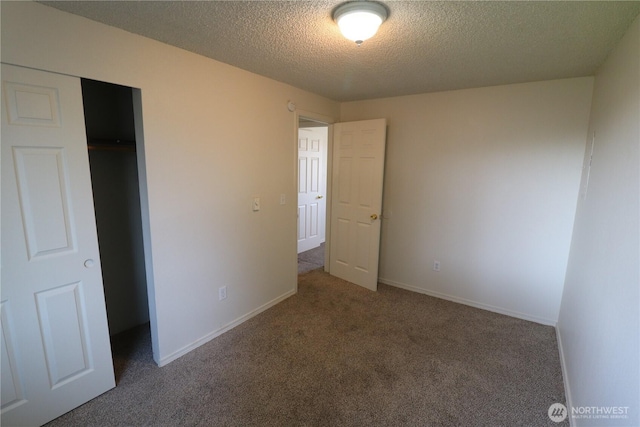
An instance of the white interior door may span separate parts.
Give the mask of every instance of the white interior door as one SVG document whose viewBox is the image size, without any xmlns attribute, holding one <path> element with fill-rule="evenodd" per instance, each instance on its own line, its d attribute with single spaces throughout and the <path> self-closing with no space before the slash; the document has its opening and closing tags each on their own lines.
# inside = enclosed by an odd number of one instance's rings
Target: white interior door
<svg viewBox="0 0 640 427">
<path fill-rule="evenodd" d="M 315 127 L 313 128 L 300 128 L 298 138 L 298 253 L 315 248 L 325 241 L 326 201 L 326 173 L 327 139 L 328 131 L 327 127 Z"/>
<path fill-rule="evenodd" d="M 377 290 L 380 236 L 385 146 L 386 140 L 386 119 L 377 119 L 355 122 L 339 123 L 334 125 L 332 174 L 330 274 L 372 290 Z"/>
<path fill-rule="evenodd" d="M 2 139 L 1 143 L 2 177 L 1 251 L 2 259 L 1 284 L 1 386 L 1 425 L 41 425 L 80 405 L 115 386 L 97 239 L 87 151 L 80 79 L 2 64 Z"/>
</svg>

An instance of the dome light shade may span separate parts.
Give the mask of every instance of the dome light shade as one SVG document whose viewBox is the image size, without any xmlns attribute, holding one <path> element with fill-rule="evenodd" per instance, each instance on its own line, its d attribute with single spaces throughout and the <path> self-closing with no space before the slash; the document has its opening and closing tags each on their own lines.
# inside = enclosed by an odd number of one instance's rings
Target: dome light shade
<svg viewBox="0 0 640 427">
<path fill-rule="evenodd" d="M 365 39 L 366 40 L 375 35 L 379 27 L 387 19 L 387 10 L 382 4 L 366 1 L 355 1 L 343 4 L 334 11 L 333 17 L 345 38 L 354 41 L 359 47 Z"/>
</svg>

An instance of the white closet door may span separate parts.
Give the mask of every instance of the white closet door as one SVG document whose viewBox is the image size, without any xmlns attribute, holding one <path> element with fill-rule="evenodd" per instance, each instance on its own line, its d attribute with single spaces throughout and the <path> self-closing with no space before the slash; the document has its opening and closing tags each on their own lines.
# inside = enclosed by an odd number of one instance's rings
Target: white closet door
<svg viewBox="0 0 640 427">
<path fill-rule="evenodd" d="M 2 425 L 41 425 L 84 403 L 115 386 L 97 239 L 86 141 L 80 79 L 2 64 L 2 131 L 1 154 L 2 161 L 1 274 L 1 329 Z"/>
</svg>

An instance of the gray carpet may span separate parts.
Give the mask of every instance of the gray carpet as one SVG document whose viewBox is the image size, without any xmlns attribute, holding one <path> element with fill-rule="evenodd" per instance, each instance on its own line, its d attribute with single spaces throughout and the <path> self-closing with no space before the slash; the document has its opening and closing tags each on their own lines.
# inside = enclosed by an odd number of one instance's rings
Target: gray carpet
<svg viewBox="0 0 640 427">
<path fill-rule="evenodd" d="M 193 425 L 218 426 L 567 426 L 567 422 L 556 424 L 547 417 L 547 410 L 552 403 L 565 401 L 554 328 L 536 324 L 383 285 L 374 293 L 327 275 L 319 269 L 299 276 L 299 293 L 162 368 L 155 366 L 151 358 L 148 331 L 144 327 L 121 334 L 113 344 L 118 384 L 116 388 L 52 422 L 50 426 L 152 425 L 157 426 Z"/>
<path fill-rule="evenodd" d="M 302 274 L 310 271 L 316 269 L 324 267 L 325 247 L 325 243 L 320 243 L 322 244 L 318 247 L 298 254 L 298 274 Z"/>
</svg>

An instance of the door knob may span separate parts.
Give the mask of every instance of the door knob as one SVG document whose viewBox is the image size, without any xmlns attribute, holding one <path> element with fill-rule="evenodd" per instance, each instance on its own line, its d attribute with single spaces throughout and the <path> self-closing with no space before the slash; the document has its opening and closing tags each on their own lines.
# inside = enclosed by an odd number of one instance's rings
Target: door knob
<svg viewBox="0 0 640 427">
<path fill-rule="evenodd" d="M 371 220 L 376 220 L 378 219 L 378 215 L 377 214 L 373 214 L 370 216 Z"/>
<path fill-rule="evenodd" d="M 93 259 L 88 259 L 84 261 L 84 266 L 87 268 L 91 268 L 93 267 L 95 263 Z"/>
<path fill-rule="evenodd" d="M 317 199 L 321 199 L 324 197 L 321 195 L 319 195 L 315 198 Z"/>
</svg>

